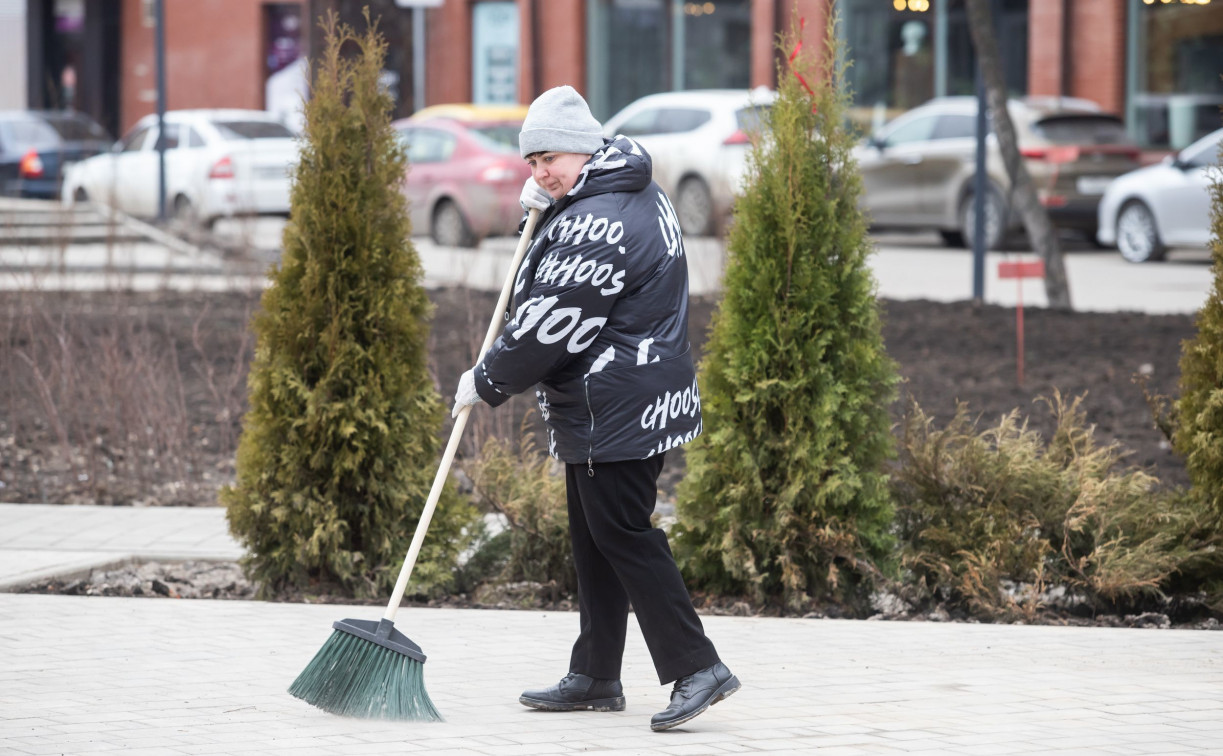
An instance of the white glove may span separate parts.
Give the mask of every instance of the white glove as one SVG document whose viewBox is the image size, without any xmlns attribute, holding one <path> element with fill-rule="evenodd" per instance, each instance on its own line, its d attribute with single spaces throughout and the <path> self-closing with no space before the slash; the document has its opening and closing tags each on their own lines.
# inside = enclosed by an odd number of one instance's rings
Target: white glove
<svg viewBox="0 0 1223 756">
<path fill-rule="evenodd" d="M 462 408 L 466 406 L 475 404 L 481 400 L 476 390 L 474 379 L 474 368 L 463 373 L 459 380 L 455 396 L 455 403 L 452 412 L 452 418 L 456 418 Z"/>
<path fill-rule="evenodd" d="M 548 209 L 553 201 L 550 195 L 536 183 L 533 177 L 528 177 L 524 185 L 520 199 L 520 204 L 523 210 L 537 209 L 542 212 Z"/>
</svg>

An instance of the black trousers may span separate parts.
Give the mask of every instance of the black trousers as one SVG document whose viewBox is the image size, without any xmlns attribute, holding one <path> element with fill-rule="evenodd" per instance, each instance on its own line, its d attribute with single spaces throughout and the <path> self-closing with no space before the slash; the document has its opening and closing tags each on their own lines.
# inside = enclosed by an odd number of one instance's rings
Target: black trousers
<svg viewBox="0 0 1223 756">
<path fill-rule="evenodd" d="M 608 463 L 566 465 L 568 515 L 579 590 L 580 634 L 572 650 L 570 671 L 601 679 L 618 679 L 620 675 L 630 602 L 662 685 L 719 662 L 715 647 L 706 637 L 664 533 L 649 523 L 657 498 L 657 480 L 664 462 L 661 454 L 648 459 Z"/>
</svg>

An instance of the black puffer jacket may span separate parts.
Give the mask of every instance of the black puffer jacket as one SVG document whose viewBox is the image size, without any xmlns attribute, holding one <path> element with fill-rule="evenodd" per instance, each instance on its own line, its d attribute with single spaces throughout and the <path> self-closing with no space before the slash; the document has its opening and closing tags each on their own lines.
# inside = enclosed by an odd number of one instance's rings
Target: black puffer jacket
<svg viewBox="0 0 1223 756">
<path fill-rule="evenodd" d="M 670 201 L 651 177 L 651 158 L 633 140 L 617 136 L 587 162 L 573 189 L 544 213 L 517 277 L 511 309 L 514 316 L 474 372 L 476 389 L 482 399 L 493 407 L 536 385 L 540 408 L 549 430 L 549 452 L 569 464 L 644 459 L 693 439 L 701 430 L 700 400 L 688 338 L 688 274 L 680 228 Z"/>
</svg>

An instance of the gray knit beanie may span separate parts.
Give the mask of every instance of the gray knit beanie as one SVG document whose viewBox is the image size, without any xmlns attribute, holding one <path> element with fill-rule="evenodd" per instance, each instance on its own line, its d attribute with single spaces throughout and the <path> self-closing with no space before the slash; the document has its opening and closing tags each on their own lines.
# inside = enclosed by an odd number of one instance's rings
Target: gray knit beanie
<svg viewBox="0 0 1223 756">
<path fill-rule="evenodd" d="M 586 154 L 593 154 L 603 147 L 602 126 L 592 115 L 586 102 L 579 93 L 570 86 L 565 85 L 550 89 L 538 96 L 530 106 L 522 126 L 520 137 L 520 150 L 522 158 L 536 152 L 562 152 Z"/>
</svg>

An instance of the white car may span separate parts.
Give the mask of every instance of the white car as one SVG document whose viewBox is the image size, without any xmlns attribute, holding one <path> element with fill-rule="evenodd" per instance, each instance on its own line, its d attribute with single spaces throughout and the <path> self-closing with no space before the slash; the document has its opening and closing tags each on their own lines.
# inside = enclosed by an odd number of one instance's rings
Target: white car
<svg viewBox="0 0 1223 756">
<path fill-rule="evenodd" d="M 1099 205 L 1097 242 L 1105 246 L 1116 246 L 1125 260 L 1136 263 L 1163 260 L 1169 247 L 1206 247 L 1211 237 L 1210 210 L 1210 184 L 1219 170 L 1219 150 L 1223 135 L 1220 128 L 1160 163 L 1129 172 L 1113 180 L 1106 190 Z"/>
<path fill-rule="evenodd" d="M 288 214 L 292 169 L 299 156 L 294 134 L 270 113 L 255 110 L 217 109 L 167 111 L 164 115 L 165 124 L 166 212 L 177 219 L 208 226 L 218 218 L 240 215 Z M 143 118 L 108 152 L 71 165 L 64 177 L 61 199 L 69 207 L 77 202 L 96 201 L 136 217 L 155 217 L 158 213 L 159 162 L 157 116 L 151 115 Z"/>
<path fill-rule="evenodd" d="M 761 127 L 764 113 L 776 99 L 776 93 L 766 88 L 751 90 L 693 90 L 661 93 L 645 96 L 629 104 L 605 123 L 604 136 L 625 135 L 640 143 L 652 156 L 654 179 L 672 199 L 683 232 L 704 235 L 720 232 L 733 207 L 735 196 L 740 192 L 750 132 Z"/>
</svg>

